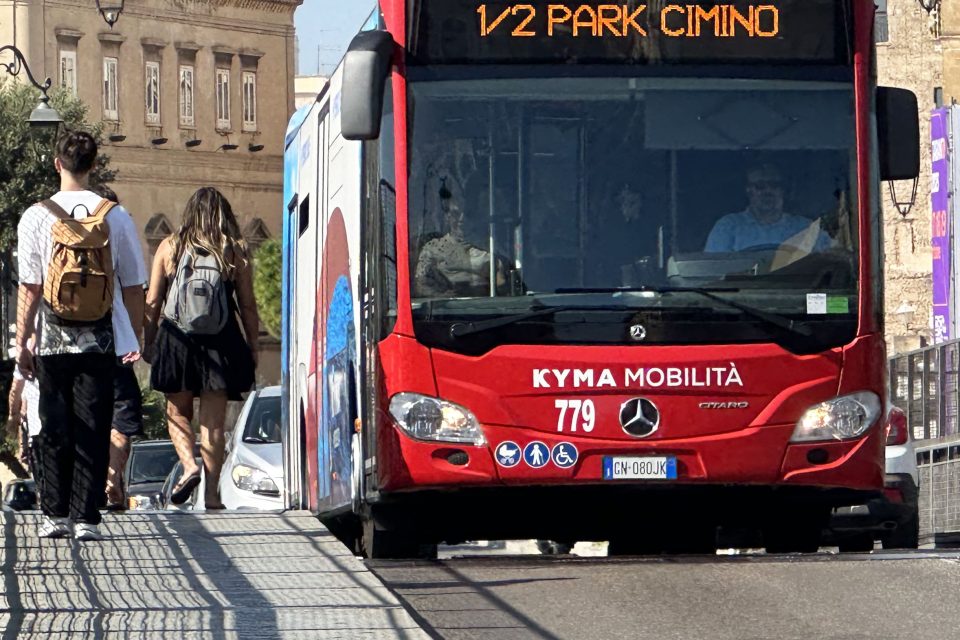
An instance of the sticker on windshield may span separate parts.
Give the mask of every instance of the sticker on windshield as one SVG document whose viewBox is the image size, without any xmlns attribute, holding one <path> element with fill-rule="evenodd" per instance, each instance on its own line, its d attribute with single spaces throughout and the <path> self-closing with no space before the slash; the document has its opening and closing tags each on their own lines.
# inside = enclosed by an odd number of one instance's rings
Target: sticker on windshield
<svg viewBox="0 0 960 640">
<path fill-rule="evenodd" d="M 808 293 L 806 296 L 807 314 L 826 314 L 828 310 L 827 295 L 820 293 Z"/>
<path fill-rule="evenodd" d="M 849 313 L 849 299 L 845 296 L 828 296 L 827 301 L 827 314 L 845 314 Z"/>
</svg>

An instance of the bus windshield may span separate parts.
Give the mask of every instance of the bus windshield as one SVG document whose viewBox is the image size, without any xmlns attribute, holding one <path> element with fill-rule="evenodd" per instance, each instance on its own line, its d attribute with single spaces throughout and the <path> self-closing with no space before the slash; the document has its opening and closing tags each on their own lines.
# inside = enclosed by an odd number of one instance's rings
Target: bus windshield
<svg viewBox="0 0 960 640">
<path fill-rule="evenodd" d="M 849 340 L 856 328 L 857 292 L 856 150 L 852 83 L 839 80 L 736 79 L 701 77 L 583 77 L 453 78 L 434 68 L 411 82 L 409 217 L 412 293 L 419 337 L 435 335 L 444 347 L 461 348 L 449 326 L 563 305 L 563 312 L 539 313 L 523 322 L 483 333 L 485 347 L 506 342 L 629 342 L 628 326 L 648 314 L 648 324 L 664 323 L 661 331 L 646 331 L 648 343 L 749 342 L 776 339 L 775 330 L 717 297 L 803 323 L 818 323 L 819 348 Z M 713 296 L 698 295 L 693 289 L 708 289 Z"/>
</svg>

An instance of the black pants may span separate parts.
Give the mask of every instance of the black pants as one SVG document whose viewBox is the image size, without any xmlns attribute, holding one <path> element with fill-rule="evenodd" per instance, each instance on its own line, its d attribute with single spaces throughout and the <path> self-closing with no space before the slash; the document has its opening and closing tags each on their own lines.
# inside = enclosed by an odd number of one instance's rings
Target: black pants
<svg viewBox="0 0 960 640">
<path fill-rule="evenodd" d="M 99 524 L 101 518 L 98 505 L 105 486 L 109 456 L 109 442 L 113 409 L 115 358 L 114 354 L 65 354 L 39 357 L 37 371 L 40 392 L 39 411 L 42 427 L 38 437 L 38 461 L 40 468 L 40 501 L 43 514 L 53 517 L 69 517 L 75 522 Z"/>
</svg>

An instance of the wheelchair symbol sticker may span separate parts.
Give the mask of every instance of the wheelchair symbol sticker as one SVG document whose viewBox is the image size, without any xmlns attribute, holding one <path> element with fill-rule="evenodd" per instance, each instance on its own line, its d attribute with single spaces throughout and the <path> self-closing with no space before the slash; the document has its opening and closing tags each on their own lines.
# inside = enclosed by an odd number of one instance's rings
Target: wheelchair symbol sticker
<svg viewBox="0 0 960 640">
<path fill-rule="evenodd" d="M 576 448 L 572 443 L 562 442 L 557 444 L 553 447 L 551 457 L 554 464 L 558 467 L 564 469 L 570 468 L 576 464 L 578 457 L 578 452 Z"/>
<path fill-rule="evenodd" d="M 514 467 L 519 464 L 521 449 L 517 444 L 511 441 L 504 441 L 496 449 L 495 454 L 497 462 L 501 467 L 510 468 Z"/>
<path fill-rule="evenodd" d="M 526 445 L 523 452 L 524 459 L 528 466 L 537 469 L 544 467 L 549 461 L 549 449 L 543 442 L 535 441 Z"/>
</svg>

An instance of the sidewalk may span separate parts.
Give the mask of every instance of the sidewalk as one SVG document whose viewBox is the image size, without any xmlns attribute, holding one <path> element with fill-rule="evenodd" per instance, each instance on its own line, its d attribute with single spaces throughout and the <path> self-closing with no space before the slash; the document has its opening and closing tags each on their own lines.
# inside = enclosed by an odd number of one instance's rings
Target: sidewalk
<svg viewBox="0 0 960 640">
<path fill-rule="evenodd" d="M 3 593 L 0 597 L 0 640 L 36 638 L 68 640 L 114 638 L 127 640 L 190 639 L 231 639 L 428 638 L 393 595 L 310 514 L 299 512 L 276 514 L 223 513 L 214 514 L 167 512 L 107 515 L 101 528 L 108 537 L 104 542 L 79 543 L 70 539 L 48 540 L 35 536 L 39 514 L 3 512 L 4 546 L 2 555 Z"/>
</svg>

